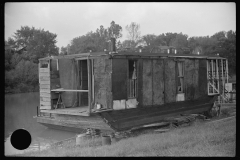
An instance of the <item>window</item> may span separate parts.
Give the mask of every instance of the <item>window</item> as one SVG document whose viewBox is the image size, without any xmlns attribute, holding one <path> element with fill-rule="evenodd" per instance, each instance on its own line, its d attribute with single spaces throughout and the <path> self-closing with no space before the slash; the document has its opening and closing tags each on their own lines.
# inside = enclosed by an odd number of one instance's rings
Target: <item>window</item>
<svg viewBox="0 0 240 160">
<path fill-rule="evenodd" d="M 184 75 L 183 62 L 179 61 L 177 63 L 177 77 L 178 75 L 177 80 L 177 92 L 179 93 L 183 93 L 183 90 L 184 86 L 183 88 L 184 79 Z"/>
<path fill-rule="evenodd" d="M 41 61 L 40 64 L 40 68 L 48 68 L 49 62 L 47 61 Z"/>
<path fill-rule="evenodd" d="M 137 96 L 137 61 L 135 60 L 129 60 L 129 65 L 128 70 L 129 68 L 128 83 L 128 98 L 136 98 Z"/>
</svg>

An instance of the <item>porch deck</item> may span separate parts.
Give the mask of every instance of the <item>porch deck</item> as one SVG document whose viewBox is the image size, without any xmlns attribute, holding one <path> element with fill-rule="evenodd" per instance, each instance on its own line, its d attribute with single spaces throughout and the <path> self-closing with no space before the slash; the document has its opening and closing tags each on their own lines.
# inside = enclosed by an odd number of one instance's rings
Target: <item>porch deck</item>
<svg viewBox="0 0 240 160">
<path fill-rule="evenodd" d="M 87 106 L 83 106 L 79 107 L 68 108 L 60 109 L 46 110 L 42 110 L 39 112 L 44 113 L 51 113 L 58 114 L 73 115 L 88 116 L 89 116 L 89 107 Z"/>
</svg>

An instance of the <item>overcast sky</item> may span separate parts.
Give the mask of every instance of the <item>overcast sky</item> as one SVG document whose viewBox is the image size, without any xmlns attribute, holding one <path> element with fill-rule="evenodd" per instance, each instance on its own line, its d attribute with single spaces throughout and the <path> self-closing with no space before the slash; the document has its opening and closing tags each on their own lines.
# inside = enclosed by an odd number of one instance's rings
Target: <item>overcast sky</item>
<svg viewBox="0 0 240 160">
<path fill-rule="evenodd" d="M 141 35 L 152 34 L 157 35 L 168 32 L 174 32 L 186 34 L 190 37 L 195 36 L 210 36 L 219 31 L 227 31 L 231 30 L 236 31 L 236 7 L 235 3 L 184 3 L 135 3 L 122 3 L 114 2 L 110 3 L 102 2 L 97 2 L 85 3 L 87 2 L 71 3 L 64 2 L 38 3 L 34 2 L 30 3 L 5 3 L 5 40 L 12 36 L 22 26 L 26 26 L 44 29 L 46 31 L 57 34 L 57 45 L 59 48 L 63 46 L 65 47 L 70 43 L 72 39 L 84 35 L 90 31 L 94 31 L 102 25 L 106 28 L 109 27 L 112 20 L 123 28 L 123 37 L 119 40 L 124 41 L 127 37 L 125 26 L 133 22 L 140 24 Z"/>
</svg>

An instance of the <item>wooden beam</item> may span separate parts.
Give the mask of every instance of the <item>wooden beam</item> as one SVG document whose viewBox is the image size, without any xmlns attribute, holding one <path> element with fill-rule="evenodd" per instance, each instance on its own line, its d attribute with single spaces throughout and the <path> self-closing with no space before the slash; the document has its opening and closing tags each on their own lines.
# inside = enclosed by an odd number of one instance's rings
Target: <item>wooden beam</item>
<svg viewBox="0 0 240 160">
<path fill-rule="evenodd" d="M 64 89 L 54 89 L 50 91 L 57 92 L 89 92 L 89 90 L 78 90 Z"/>
<path fill-rule="evenodd" d="M 92 85 L 91 80 L 92 80 L 92 76 L 91 69 L 92 71 L 91 67 L 92 69 L 91 64 L 91 60 L 89 59 L 87 60 L 88 70 L 88 101 L 89 111 L 89 115 L 91 112 L 91 104 L 92 100 L 91 102 L 92 94 L 91 96 L 92 92 L 92 87 L 91 89 Z"/>
<path fill-rule="evenodd" d="M 40 84 L 40 89 L 43 88 L 50 89 L 50 84 Z"/>
</svg>

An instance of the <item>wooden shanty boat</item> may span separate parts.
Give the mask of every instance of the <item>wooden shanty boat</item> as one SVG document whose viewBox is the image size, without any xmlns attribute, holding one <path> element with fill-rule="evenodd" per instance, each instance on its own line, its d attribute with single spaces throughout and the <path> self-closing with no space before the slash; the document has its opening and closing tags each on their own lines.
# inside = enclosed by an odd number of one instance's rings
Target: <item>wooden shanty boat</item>
<svg viewBox="0 0 240 160">
<path fill-rule="evenodd" d="M 87 128 L 100 129 L 107 132 L 124 131 L 139 126 L 162 121 L 169 117 L 184 114 L 202 113 L 209 111 L 213 108 L 215 102 L 219 96 L 223 98 L 225 93 L 225 82 L 227 82 L 228 76 L 227 59 L 217 56 L 212 56 L 185 54 L 179 54 L 175 51 L 170 53 L 124 52 L 108 52 L 86 53 L 70 55 L 64 55 L 42 58 L 39 61 L 40 104 L 36 118 L 38 122 L 49 127 L 60 129 L 64 129 L 78 132 Z"/>
</svg>

